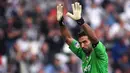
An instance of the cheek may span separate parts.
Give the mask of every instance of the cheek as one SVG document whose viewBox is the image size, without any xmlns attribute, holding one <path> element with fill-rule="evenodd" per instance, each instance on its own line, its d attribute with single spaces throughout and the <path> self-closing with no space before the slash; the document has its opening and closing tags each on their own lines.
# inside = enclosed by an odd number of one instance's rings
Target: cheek
<svg viewBox="0 0 130 73">
<path fill-rule="evenodd" d="M 89 45 L 90 45 L 90 41 L 89 40 L 84 44 Z"/>
<path fill-rule="evenodd" d="M 84 48 L 88 48 L 89 44 L 87 43 L 85 43 L 84 46 Z"/>
<path fill-rule="evenodd" d="M 85 43 L 85 47 L 88 48 L 92 45 L 91 44 L 89 40 L 88 42 Z"/>
</svg>

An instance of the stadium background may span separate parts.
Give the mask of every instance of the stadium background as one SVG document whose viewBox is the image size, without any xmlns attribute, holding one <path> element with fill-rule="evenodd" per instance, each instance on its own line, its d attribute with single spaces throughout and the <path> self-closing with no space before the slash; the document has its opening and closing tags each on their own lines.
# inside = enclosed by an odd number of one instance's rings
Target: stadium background
<svg viewBox="0 0 130 73">
<path fill-rule="evenodd" d="M 63 42 L 65 41 L 61 36 L 60 30 L 56 20 L 56 4 L 61 3 L 65 5 L 64 12 L 71 11 L 72 11 L 71 6 L 71 4 L 75 2 L 77 0 L 0 0 L 0 73 L 82 73 L 81 66 L 81 61 L 69 50 L 67 45 Z M 109 70 L 108 68 L 109 73 L 130 73 L 130 0 L 79 0 L 80 2 L 83 6 L 83 15 L 82 15 L 86 22 L 94 29 L 99 40 L 103 42 L 107 49 L 107 51 L 109 58 Z M 66 26 L 70 29 L 71 33 L 76 40 L 77 38 L 77 33 L 80 29 L 80 27 L 71 19 L 67 17 L 65 17 L 65 19 L 67 24 Z"/>
</svg>

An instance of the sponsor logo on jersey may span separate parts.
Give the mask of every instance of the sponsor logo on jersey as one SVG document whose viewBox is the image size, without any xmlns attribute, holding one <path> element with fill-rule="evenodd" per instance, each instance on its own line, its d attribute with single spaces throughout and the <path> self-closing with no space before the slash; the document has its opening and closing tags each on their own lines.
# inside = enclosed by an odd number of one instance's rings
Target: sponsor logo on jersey
<svg viewBox="0 0 130 73">
<path fill-rule="evenodd" d="M 75 45 L 76 48 L 80 48 L 80 46 L 78 42 L 76 42 Z"/>
<path fill-rule="evenodd" d="M 91 68 L 91 65 L 86 66 L 83 70 L 85 72 L 89 72 Z"/>
</svg>

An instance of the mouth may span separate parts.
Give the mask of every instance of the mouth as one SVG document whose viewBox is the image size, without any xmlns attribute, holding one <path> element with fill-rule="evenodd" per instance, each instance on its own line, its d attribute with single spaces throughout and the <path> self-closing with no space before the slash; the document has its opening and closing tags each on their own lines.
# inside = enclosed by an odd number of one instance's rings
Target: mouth
<svg viewBox="0 0 130 73">
<path fill-rule="evenodd" d="M 84 53 L 87 55 L 89 55 L 91 51 L 85 48 L 83 48 Z"/>
<path fill-rule="evenodd" d="M 84 53 L 88 54 L 89 52 L 89 50 L 85 48 L 83 48 Z"/>
<path fill-rule="evenodd" d="M 83 51 L 88 51 L 88 49 L 87 48 L 83 48 L 82 47 Z"/>
<path fill-rule="evenodd" d="M 81 49 L 86 50 L 88 48 L 83 48 Z"/>
</svg>

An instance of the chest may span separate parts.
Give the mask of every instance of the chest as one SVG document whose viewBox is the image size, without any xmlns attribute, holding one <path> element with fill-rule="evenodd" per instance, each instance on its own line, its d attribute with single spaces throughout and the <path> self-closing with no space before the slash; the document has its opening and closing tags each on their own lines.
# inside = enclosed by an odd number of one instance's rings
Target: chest
<svg viewBox="0 0 130 73">
<path fill-rule="evenodd" d="M 84 73 L 94 73 L 96 70 L 96 58 L 95 58 L 91 56 L 88 56 L 90 57 L 86 57 L 83 61 L 82 64 L 82 68 Z"/>
</svg>

